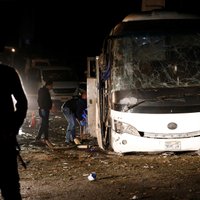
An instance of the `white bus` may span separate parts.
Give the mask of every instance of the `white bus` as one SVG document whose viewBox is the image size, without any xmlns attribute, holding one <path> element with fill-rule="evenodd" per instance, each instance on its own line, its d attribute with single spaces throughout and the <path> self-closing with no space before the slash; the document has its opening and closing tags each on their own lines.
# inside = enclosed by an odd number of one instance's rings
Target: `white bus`
<svg viewBox="0 0 200 200">
<path fill-rule="evenodd" d="M 90 94 L 88 94 L 88 103 L 89 131 L 94 133 L 97 138 L 99 146 L 104 149 L 111 149 L 117 153 L 139 152 L 196 151 L 200 149 L 200 18 L 191 14 L 182 14 L 174 12 L 156 11 L 143 13 L 131 14 L 124 18 L 122 22 L 116 25 L 111 31 L 109 36 L 105 41 L 101 55 L 96 57 L 97 63 L 97 76 L 94 82 L 91 77 L 87 80 L 95 84 L 97 99 L 90 99 Z M 96 122 L 92 121 L 94 131 L 92 130 L 90 112 L 90 107 L 95 108 Z M 88 92 L 93 89 L 88 83 Z"/>
</svg>

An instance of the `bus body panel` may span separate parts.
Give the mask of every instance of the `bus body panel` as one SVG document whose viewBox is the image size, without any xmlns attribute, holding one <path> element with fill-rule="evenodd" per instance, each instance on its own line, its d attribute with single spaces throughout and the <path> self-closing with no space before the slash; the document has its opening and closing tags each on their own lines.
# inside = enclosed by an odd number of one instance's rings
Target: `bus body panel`
<svg viewBox="0 0 200 200">
<path fill-rule="evenodd" d="M 179 139 L 164 139 L 146 138 L 134 136 L 124 133 L 126 134 L 120 135 L 114 132 L 113 131 L 111 141 L 112 139 L 112 147 L 115 152 L 119 153 L 140 152 L 171 152 L 192 151 L 198 151 L 200 148 L 200 137 L 185 138 Z M 126 145 L 124 143 L 127 141 Z"/>
<path fill-rule="evenodd" d="M 162 114 L 156 114 L 124 113 L 116 111 L 111 111 L 111 117 L 113 121 L 115 120 L 121 122 L 123 122 L 129 125 L 134 127 L 138 132 L 144 132 L 144 135 L 138 135 L 136 136 L 126 132 L 118 134 L 114 129 L 116 128 L 112 127 L 111 133 L 112 137 L 112 146 L 115 152 L 123 153 L 126 152 L 143 152 L 147 151 L 151 152 L 172 151 L 192 151 L 200 149 L 200 125 L 199 121 L 200 117 L 200 113 Z M 177 124 L 177 128 L 174 130 L 170 130 L 167 125 L 172 122 Z"/>
<path fill-rule="evenodd" d="M 108 38 L 105 40 L 102 53 L 99 57 L 98 66 L 99 74 L 97 78 L 98 101 L 97 99 L 98 127 L 97 138 L 101 138 L 102 149 L 109 144 L 115 152 L 123 153 L 132 152 L 153 152 L 176 151 L 196 151 L 200 149 L 200 42 L 200 17 L 185 14 L 158 12 L 146 13 L 129 15 L 112 29 Z"/>
<path fill-rule="evenodd" d="M 200 131 L 200 112 L 194 113 L 182 113 L 162 114 L 156 114 L 132 113 L 128 113 L 111 110 L 111 117 L 113 120 L 117 120 L 131 125 L 135 127 L 138 131 L 144 132 L 155 133 L 161 133 L 165 134 L 169 133 L 173 134 L 174 133 L 178 133 L 178 134 L 190 132 Z M 176 123 L 178 128 L 170 130 L 168 127 L 169 122 L 170 123 Z"/>
</svg>

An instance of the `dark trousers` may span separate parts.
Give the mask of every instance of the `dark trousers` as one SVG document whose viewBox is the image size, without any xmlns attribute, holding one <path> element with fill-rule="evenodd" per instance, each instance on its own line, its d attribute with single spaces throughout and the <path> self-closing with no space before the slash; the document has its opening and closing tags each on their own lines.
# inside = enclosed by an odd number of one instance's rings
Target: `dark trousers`
<svg viewBox="0 0 200 200">
<path fill-rule="evenodd" d="M 44 135 L 44 139 L 48 140 L 49 130 L 49 110 L 47 110 L 39 109 L 39 115 L 41 118 L 41 122 L 37 137 L 37 139 L 40 139 L 42 135 Z"/>
<path fill-rule="evenodd" d="M 16 147 L 14 146 L 8 146 L 4 144 L 1 144 L 0 147 L 0 157 L 1 161 L 0 166 L 0 187 L 2 196 L 4 200 L 21 200 L 20 188 L 18 168 L 17 159 L 17 154 Z"/>
</svg>

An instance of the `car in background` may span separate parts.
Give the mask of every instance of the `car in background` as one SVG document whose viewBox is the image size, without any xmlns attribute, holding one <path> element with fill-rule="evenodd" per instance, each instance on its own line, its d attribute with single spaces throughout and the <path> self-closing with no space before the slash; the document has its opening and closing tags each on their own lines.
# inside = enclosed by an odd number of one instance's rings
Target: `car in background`
<svg viewBox="0 0 200 200">
<path fill-rule="evenodd" d="M 60 106 L 63 102 L 71 98 L 74 94 L 79 86 L 79 82 L 78 77 L 76 71 L 69 67 L 63 66 L 55 66 L 49 65 L 51 66 L 38 66 L 30 68 L 29 72 L 28 81 L 26 81 L 26 89 L 29 102 L 29 106 L 37 106 L 37 92 L 39 88 L 40 87 L 45 84 L 46 81 L 50 79 L 53 81 L 53 88 L 51 91 L 51 95 L 53 102 L 56 107 Z"/>
<path fill-rule="evenodd" d="M 47 67 L 40 69 L 40 73 L 41 79 L 42 84 L 43 84 L 49 79 L 53 81 L 53 88 L 51 92 L 52 99 L 55 101 L 59 101 L 63 102 L 72 97 L 76 90 L 79 84 L 78 78 L 76 73 L 70 68 L 64 67 L 53 67 L 49 66 L 51 67 Z"/>
</svg>

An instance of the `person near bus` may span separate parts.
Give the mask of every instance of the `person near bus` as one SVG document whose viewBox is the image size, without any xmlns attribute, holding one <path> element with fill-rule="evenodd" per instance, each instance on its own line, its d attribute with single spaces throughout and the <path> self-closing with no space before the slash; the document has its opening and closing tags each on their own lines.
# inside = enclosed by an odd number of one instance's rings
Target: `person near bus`
<svg viewBox="0 0 200 200">
<path fill-rule="evenodd" d="M 87 107 L 87 95 L 86 91 L 84 91 L 80 94 L 82 95 L 79 97 L 76 96 L 71 99 L 68 100 L 62 105 L 61 110 L 63 113 L 63 114 L 67 121 L 68 125 L 67 125 L 65 142 L 67 145 L 74 144 L 74 140 L 76 137 L 75 128 L 76 130 L 76 120 L 78 120 L 79 124 L 83 119 L 84 121 L 83 116 L 84 111 Z"/>
<path fill-rule="evenodd" d="M 43 134 L 43 138 L 45 142 L 49 142 L 49 117 L 50 111 L 52 108 L 52 101 L 50 91 L 53 87 L 53 81 L 51 80 L 47 80 L 45 84 L 45 85 L 40 88 L 39 87 L 38 94 L 38 98 L 37 100 L 39 108 L 39 115 L 41 119 L 41 121 L 37 137 L 36 136 L 36 141 L 40 140 Z"/>
</svg>

